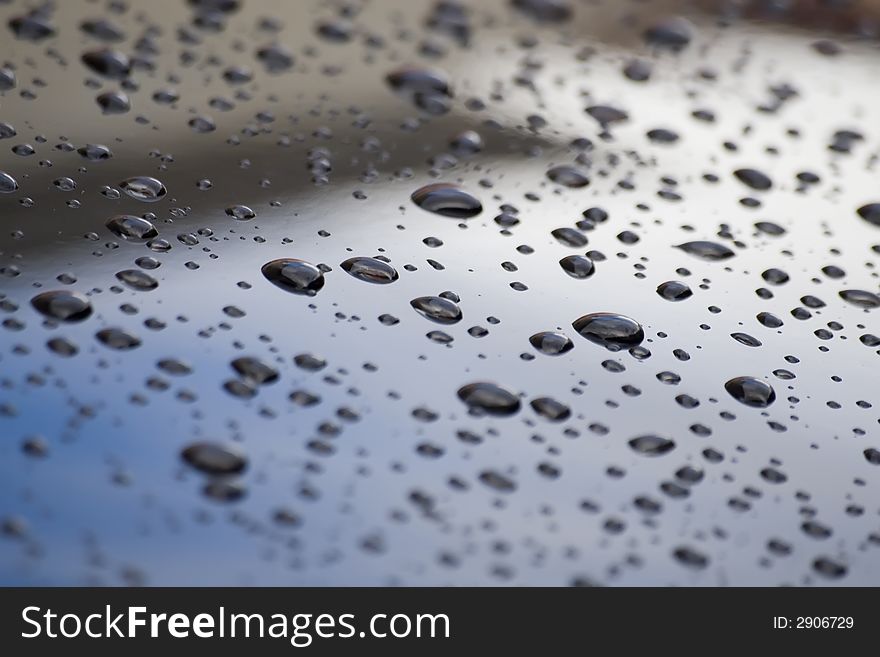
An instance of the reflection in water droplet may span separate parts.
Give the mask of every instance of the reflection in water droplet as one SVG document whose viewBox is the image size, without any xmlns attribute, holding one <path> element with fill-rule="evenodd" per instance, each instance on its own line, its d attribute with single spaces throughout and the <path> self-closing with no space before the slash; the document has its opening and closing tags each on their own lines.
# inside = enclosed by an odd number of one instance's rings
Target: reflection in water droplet
<svg viewBox="0 0 880 657">
<path fill-rule="evenodd" d="M 734 256 L 734 252 L 726 246 L 715 242 L 707 241 L 690 241 L 676 246 L 691 255 L 710 261 L 715 261 L 724 260 Z"/>
<path fill-rule="evenodd" d="M 96 333 L 97 339 L 107 347 L 118 350 L 129 350 L 140 346 L 141 342 L 140 338 L 120 328 L 110 328 L 101 330 Z"/>
<path fill-rule="evenodd" d="M 312 264 L 301 260 L 289 258 L 281 258 L 266 263 L 261 270 L 265 278 L 280 288 L 292 293 L 313 296 L 324 286 L 324 277 L 322 272 L 319 268 Z"/>
<path fill-rule="evenodd" d="M 148 220 L 132 215 L 117 215 L 106 222 L 106 227 L 114 234 L 126 240 L 133 241 L 146 241 L 158 236 L 158 232 L 154 225 Z"/>
<path fill-rule="evenodd" d="M 341 263 L 340 267 L 345 271 L 356 278 L 367 282 L 379 284 L 388 284 L 396 281 L 399 277 L 398 272 L 389 264 L 379 259 L 368 257 L 353 257 Z"/>
<path fill-rule="evenodd" d="M 479 476 L 479 480 L 487 486 L 499 492 L 513 492 L 516 488 L 516 484 L 508 477 L 493 470 L 485 470 Z"/>
<path fill-rule="evenodd" d="M 587 245 L 588 241 L 587 237 L 577 230 L 570 227 L 561 227 L 551 231 L 552 236 L 558 240 L 563 245 L 574 248 L 579 248 Z"/>
<path fill-rule="evenodd" d="M 0 193 L 12 193 L 18 189 L 18 183 L 11 175 L 3 171 L 0 171 Z"/>
<path fill-rule="evenodd" d="M 78 322 L 84 320 L 92 314 L 92 306 L 88 298 L 79 293 L 63 290 L 42 292 L 31 299 L 31 303 L 35 309 L 47 317 L 66 322 Z"/>
<path fill-rule="evenodd" d="M 772 181 L 766 174 L 754 169 L 745 168 L 733 171 L 736 178 L 749 187 L 755 190 L 762 191 L 766 191 L 772 187 Z"/>
<path fill-rule="evenodd" d="M 158 281 L 148 274 L 140 270 L 135 269 L 121 270 L 116 274 L 116 278 L 131 288 L 140 291 L 149 291 L 158 288 Z"/>
<path fill-rule="evenodd" d="M 766 407 L 773 403 L 776 397 L 775 392 L 769 384 L 759 379 L 748 376 L 740 376 L 729 380 L 725 384 L 725 390 L 738 401 L 746 405 L 754 407 Z"/>
<path fill-rule="evenodd" d="M 858 208 L 857 212 L 862 219 L 876 226 L 880 227 L 880 203 L 870 203 Z"/>
<path fill-rule="evenodd" d="M 497 416 L 507 416 L 512 415 L 519 411 L 521 405 L 518 396 L 494 383 L 478 382 L 463 386 L 458 391 L 458 396 L 469 408 L 473 413 Z"/>
<path fill-rule="evenodd" d="M 279 373 L 275 368 L 254 357 L 240 357 L 231 362 L 232 368 L 241 376 L 254 384 L 261 385 L 272 383 L 279 379 Z"/>
<path fill-rule="evenodd" d="M 649 434 L 636 437 L 628 441 L 628 445 L 637 453 L 647 456 L 658 456 L 666 454 L 673 450 L 677 444 L 673 440 L 665 438 L 653 434 Z"/>
<path fill-rule="evenodd" d="M 537 414 L 546 419 L 555 422 L 562 421 L 571 417 L 571 409 L 566 405 L 550 397 L 540 397 L 531 401 L 530 405 Z"/>
<path fill-rule="evenodd" d="M 845 301 L 851 304 L 867 309 L 877 308 L 880 304 L 880 296 L 874 293 L 863 290 L 852 289 L 848 290 L 843 290 L 839 292 L 839 296 Z"/>
<path fill-rule="evenodd" d="M 576 167 L 568 165 L 559 165 L 548 170 L 546 175 L 551 181 L 566 187 L 573 188 L 581 188 L 585 187 L 590 183 L 589 179 L 585 173 Z"/>
<path fill-rule="evenodd" d="M 199 471 L 211 475 L 227 475 L 240 473 L 247 467 L 247 459 L 234 448 L 208 442 L 196 442 L 182 450 L 181 457 L 187 464 Z"/>
<path fill-rule="evenodd" d="M 692 291 L 688 285 L 679 281 L 666 281 L 658 286 L 656 292 L 663 298 L 669 301 L 682 301 L 692 296 Z"/>
<path fill-rule="evenodd" d="M 614 351 L 640 344 L 644 338 L 644 332 L 640 324 L 631 318 L 615 313 L 600 312 L 584 315 L 573 322 L 572 326 L 580 335 L 595 343 Z"/>
<path fill-rule="evenodd" d="M 454 185 L 446 183 L 436 183 L 421 187 L 410 196 L 414 203 L 425 210 L 448 217 L 465 219 L 479 214 L 482 210 L 482 205 L 479 200 Z"/>
<path fill-rule="evenodd" d="M 226 214 L 237 220 L 242 221 L 251 220 L 257 215 L 252 209 L 244 205 L 235 205 L 226 208 Z"/>
<path fill-rule="evenodd" d="M 570 255 L 561 259 L 559 263 L 563 270 L 572 278 L 581 279 L 587 278 L 594 273 L 594 262 L 587 257 L 579 255 Z"/>
<path fill-rule="evenodd" d="M 160 201 L 166 194 L 166 189 L 162 182 L 154 178 L 146 176 L 137 176 L 126 179 L 119 184 L 122 190 L 131 197 L 141 201 L 150 202 Z"/>
<path fill-rule="evenodd" d="M 131 101 L 127 94 L 121 91 L 107 91 L 100 94 L 96 97 L 96 101 L 104 115 L 117 115 L 127 113 L 131 108 Z"/>
<path fill-rule="evenodd" d="M 534 334 L 529 339 L 532 346 L 543 354 L 550 355 L 558 355 L 563 354 L 571 350 L 574 346 L 571 340 L 566 335 L 562 333 L 546 331 Z"/>
<path fill-rule="evenodd" d="M 689 568 L 698 569 L 707 568 L 709 561 L 708 557 L 692 548 L 686 546 L 677 548 L 673 551 L 673 555 L 676 560 L 683 565 Z"/>
<path fill-rule="evenodd" d="M 751 347 L 758 347 L 762 346 L 762 342 L 756 338 L 746 333 L 742 332 L 735 332 L 730 334 L 732 338 L 741 344 Z"/>
<path fill-rule="evenodd" d="M 87 51 L 81 57 L 84 64 L 93 71 L 107 78 L 119 80 L 126 78 L 129 74 L 131 69 L 131 64 L 129 59 L 124 53 L 108 48 L 101 48 Z"/>
<path fill-rule="evenodd" d="M 413 299 L 410 304 L 415 310 L 425 317 L 435 322 L 442 324 L 452 324 L 456 323 L 462 319 L 462 312 L 458 305 L 446 298 L 433 296 L 426 296 Z"/>
</svg>

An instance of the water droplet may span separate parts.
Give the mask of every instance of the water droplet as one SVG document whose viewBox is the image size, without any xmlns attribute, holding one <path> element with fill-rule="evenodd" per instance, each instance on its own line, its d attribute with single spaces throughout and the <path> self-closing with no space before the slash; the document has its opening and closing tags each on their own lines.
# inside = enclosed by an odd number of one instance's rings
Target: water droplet
<svg viewBox="0 0 880 657">
<path fill-rule="evenodd" d="M 19 187 L 17 181 L 9 174 L 3 171 L 0 171 L 0 193 L 14 193 Z"/>
<path fill-rule="evenodd" d="M 279 379 L 279 373 L 275 368 L 254 357 L 241 357 L 231 361 L 231 366 L 240 376 L 257 385 L 262 385 L 273 383 Z"/>
<path fill-rule="evenodd" d="M 748 406 L 764 408 L 773 403 L 776 397 L 775 392 L 769 384 L 759 379 L 748 376 L 740 376 L 729 380 L 725 384 L 725 390 L 738 401 Z"/>
<path fill-rule="evenodd" d="M 463 386 L 458 391 L 458 396 L 469 408 L 473 413 L 497 416 L 507 416 L 512 415 L 519 411 L 521 405 L 518 397 L 506 389 L 494 383 L 478 382 Z"/>
<path fill-rule="evenodd" d="M 870 203 L 858 208 L 857 212 L 862 219 L 876 226 L 880 227 L 880 203 Z"/>
<path fill-rule="evenodd" d="M 772 180 L 765 174 L 757 170 L 748 168 L 734 170 L 735 177 L 747 186 L 754 190 L 763 191 L 769 190 L 772 186 Z"/>
<path fill-rule="evenodd" d="M 141 342 L 140 338 L 120 328 L 110 328 L 101 330 L 96 333 L 97 339 L 107 347 L 118 350 L 130 350 L 140 346 Z"/>
<path fill-rule="evenodd" d="M 870 463 L 874 465 L 880 465 L 880 450 L 873 448 L 868 448 L 864 450 L 863 454 L 866 460 Z"/>
<path fill-rule="evenodd" d="M 324 277 L 322 271 L 313 264 L 301 260 L 289 258 L 281 258 L 266 263 L 261 270 L 265 278 L 278 287 L 289 292 L 310 296 L 314 296 L 324 285 Z"/>
<path fill-rule="evenodd" d="M 662 19 L 649 27 L 644 33 L 644 38 L 647 43 L 652 46 L 678 52 L 688 46 L 692 38 L 694 28 L 692 23 L 683 17 L 674 16 Z"/>
<path fill-rule="evenodd" d="M 129 59 L 124 53 L 108 48 L 100 48 L 85 52 L 82 56 L 82 61 L 93 71 L 105 77 L 119 80 L 128 77 L 131 70 L 131 64 Z"/>
<path fill-rule="evenodd" d="M 690 547 L 684 546 L 676 548 L 673 552 L 673 555 L 676 560 L 683 565 L 689 568 L 700 570 L 706 568 L 709 562 L 708 557 Z"/>
<path fill-rule="evenodd" d="M 126 240 L 133 241 L 146 241 L 158 236 L 158 232 L 154 225 L 148 220 L 132 215 L 118 215 L 107 221 L 106 226 L 112 233 Z"/>
<path fill-rule="evenodd" d="M 148 274 L 140 270 L 135 269 L 121 270 L 116 274 L 116 278 L 121 282 L 133 289 L 140 291 L 149 291 L 158 288 L 158 281 Z"/>
<path fill-rule="evenodd" d="M 669 453 L 675 448 L 676 444 L 673 440 L 652 434 L 649 434 L 636 437 L 628 441 L 628 445 L 636 452 L 642 455 L 649 456 L 660 456 Z"/>
<path fill-rule="evenodd" d="M 573 248 L 580 248 L 587 245 L 588 241 L 588 238 L 576 229 L 569 227 L 561 227 L 551 231 L 552 236 L 558 240 L 563 245 Z"/>
<path fill-rule="evenodd" d="M 96 97 L 96 101 L 101 109 L 103 114 L 108 115 L 126 114 L 131 108 L 131 102 L 128 96 L 124 92 L 118 91 L 108 91 L 100 94 Z"/>
<path fill-rule="evenodd" d="M 280 44 L 274 43 L 259 49 L 256 54 L 258 60 L 262 62 L 268 72 L 275 74 L 280 73 L 292 67 L 294 63 L 295 59 L 292 53 L 286 48 Z"/>
<path fill-rule="evenodd" d="M 241 205 L 236 205 L 226 208 L 226 214 L 237 220 L 242 221 L 251 220 L 257 215 L 252 209 L 247 206 Z"/>
<path fill-rule="evenodd" d="M 31 299 L 31 303 L 34 308 L 47 317 L 66 322 L 79 322 L 89 317 L 92 313 L 92 304 L 85 295 L 75 292 L 63 290 L 48 291 L 38 294 Z"/>
<path fill-rule="evenodd" d="M 211 475 L 227 475 L 241 473 L 247 466 L 247 459 L 234 448 L 208 442 L 196 442 L 182 450 L 181 457 L 187 464 L 199 471 Z"/>
<path fill-rule="evenodd" d="M 640 324 L 631 318 L 615 313 L 600 312 L 585 315 L 577 319 L 571 326 L 582 336 L 595 343 L 614 351 L 640 344 L 644 337 L 644 332 Z"/>
<path fill-rule="evenodd" d="M 566 405 L 550 397 L 540 397 L 531 401 L 530 405 L 535 412 L 542 417 L 550 421 L 557 422 L 563 421 L 571 416 L 571 409 Z"/>
<path fill-rule="evenodd" d="M 560 165 L 552 168 L 547 171 L 547 178 L 556 183 L 569 188 L 582 188 L 587 186 L 590 181 L 587 175 L 582 171 L 576 167 L 568 165 Z"/>
<path fill-rule="evenodd" d="M 659 285 L 656 291 L 661 297 L 669 301 L 682 301 L 692 296 L 692 291 L 688 285 L 679 281 L 667 281 Z"/>
<path fill-rule="evenodd" d="M 742 332 L 735 332 L 730 334 L 732 338 L 741 344 L 751 347 L 759 347 L 763 345 L 761 341 L 746 333 Z"/>
<path fill-rule="evenodd" d="M 108 160 L 113 156 L 113 152 L 108 147 L 101 144 L 86 144 L 85 146 L 81 146 L 75 151 L 91 162 L 97 162 L 101 160 Z"/>
<path fill-rule="evenodd" d="M 574 346 L 571 340 L 566 335 L 562 333 L 546 331 L 534 334 L 529 339 L 532 346 L 543 354 L 550 355 L 561 355 L 571 350 Z"/>
<path fill-rule="evenodd" d="M 586 279 L 594 273 L 594 264 L 592 260 L 585 256 L 577 255 L 570 255 L 561 259 L 559 263 L 563 270 L 570 276 L 577 279 Z"/>
<path fill-rule="evenodd" d="M 848 571 L 847 567 L 843 564 L 828 557 L 818 557 L 813 563 L 813 569 L 819 574 L 827 578 L 836 579 L 840 578 L 846 575 Z"/>
<path fill-rule="evenodd" d="M 442 324 L 452 324 L 456 323 L 462 319 L 462 312 L 458 305 L 450 300 L 442 297 L 432 296 L 426 296 L 414 299 L 409 303 L 419 314 L 435 322 Z"/>
<path fill-rule="evenodd" d="M 131 197 L 138 200 L 148 202 L 153 202 L 158 201 L 165 197 L 167 191 L 163 183 L 155 178 L 144 176 L 137 176 L 126 179 L 119 184 L 122 190 Z"/>
<path fill-rule="evenodd" d="M 516 483 L 508 477 L 493 470 L 485 470 L 479 476 L 479 480 L 487 486 L 497 491 L 507 493 L 516 490 Z"/>
<path fill-rule="evenodd" d="M 379 284 L 388 284 L 396 281 L 399 277 L 398 272 L 389 264 L 379 259 L 368 257 L 354 257 L 345 261 L 340 265 L 342 269 L 354 277 L 367 282 Z"/>
<path fill-rule="evenodd" d="M 727 259 L 735 255 L 733 251 L 724 245 L 715 242 L 707 241 L 690 241 L 675 246 L 689 254 L 710 261 L 718 261 Z"/>
<path fill-rule="evenodd" d="M 482 205 L 478 199 L 454 185 L 446 183 L 436 183 L 421 187 L 410 196 L 414 203 L 425 210 L 448 217 L 464 219 L 472 217 L 482 212 Z"/>
<path fill-rule="evenodd" d="M 848 290 L 841 290 L 838 295 L 845 301 L 851 304 L 867 309 L 877 308 L 880 304 L 880 296 L 869 291 L 853 289 Z"/>
</svg>

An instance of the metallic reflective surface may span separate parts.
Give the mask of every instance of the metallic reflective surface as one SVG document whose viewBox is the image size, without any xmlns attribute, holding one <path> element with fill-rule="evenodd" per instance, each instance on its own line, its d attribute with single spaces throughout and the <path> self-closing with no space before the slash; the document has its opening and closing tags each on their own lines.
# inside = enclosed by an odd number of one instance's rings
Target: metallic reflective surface
<svg viewBox="0 0 880 657">
<path fill-rule="evenodd" d="M 739 16 L 726 4 L 540 2 L 190 2 L 58 2 L 23 22 L 32 4 L 0 1 L 0 366 L 0 583 L 9 584 L 880 585 L 877 292 L 880 232 L 875 216 L 880 117 L 874 91 L 879 67 L 871 2 L 830 9 L 803 2 L 787 12 L 748 2 Z M 439 183 L 426 207 L 416 192 Z"/>
</svg>

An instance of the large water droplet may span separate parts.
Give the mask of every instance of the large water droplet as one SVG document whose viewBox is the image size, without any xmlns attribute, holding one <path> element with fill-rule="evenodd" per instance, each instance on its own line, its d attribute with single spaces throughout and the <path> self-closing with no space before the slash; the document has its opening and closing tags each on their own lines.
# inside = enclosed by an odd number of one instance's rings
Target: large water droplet
<svg viewBox="0 0 880 657">
<path fill-rule="evenodd" d="M 279 379 L 279 375 L 278 370 L 255 357 L 246 357 L 235 358 L 231 363 L 232 368 L 241 376 L 251 382 L 258 385 L 263 385 L 275 382 Z"/>
<path fill-rule="evenodd" d="M 240 473 L 247 467 L 247 459 L 234 448 L 208 442 L 196 442 L 186 447 L 181 453 L 181 458 L 189 465 L 199 471 L 211 475 L 227 475 Z"/>
<path fill-rule="evenodd" d="M 682 301 L 692 296 L 692 291 L 688 285 L 679 281 L 667 281 L 659 285 L 656 291 L 661 297 L 669 301 Z"/>
<path fill-rule="evenodd" d="M 399 277 L 398 272 L 389 264 L 376 258 L 368 257 L 354 257 L 345 261 L 340 265 L 342 269 L 354 277 L 367 282 L 378 284 L 388 284 L 396 281 Z"/>
<path fill-rule="evenodd" d="M 146 241 L 158 236 L 158 232 L 154 225 L 148 220 L 132 215 L 118 215 L 107 221 L 106 226 L 112 233 L 126 240 L 133 241 Z"/>
<path fill-rule="evenodd" d="M 414 299 L 409 303 L 415 310 L 425 317 L 435 322 L 442 324 L 452 324 L 456 323 L 462 319 L 462 312 L 458 305 L 450 300 L 442 297 L 432 296 L 427 296 Z"/>
<path fill-rule="evenodd" d="M 78 322 L 84 320 L 92 314 L 92 305 L 88 298 L 80 293 L 63 290 L 41 292 L 30 300 L 33 307 L 45 316 L 64 322 Z"/>
<path fill-rule="evenodd" d="M 680 244 L 675 246 L 692 255 L 710 261 L 718 261 L 727 259 L 735 255 L 731 249 L 724 245 L 714 242 L 713 241 L 693 241 Z"/>
<path fill-rule="evenodd" d="M 550 355 L 561 355 L 571 350 L 574 346 L 571 340 L 564 333 L 546 331 L 532 335 L 529 339 L 532 346 L 543 354 Z"/>
<path fill-rule="evenodd" d="M 226 214 L 235 219 L 241 221 L 245 221 L 253 219 L 257 214 L 249 207 L 244 205 L 235 205 L 226 208 Z"/>
<path fill-rule="evenodd" d="M 302 260 L 287 258 L 281 258 L 266 263 L 261 270 L 265 278 L 280 288 L 289 292 L 310 296 L 314 296 L 323 286 L 325 281 L 322 271 L 316 266 Z"/>
<path fill-rule="evenodd" d="M 552 181 L 563 186 L 571 188 L 579 188 L 586 187 L 590 181 L 587 175 L 582 171 L 576 167 L 568 165 L 559 165 L 548 170 L 546 176 Z"/>
<path fill-rule="evenodd" d="M 141 201 L 150 202 L 160 201 L 165 195 L 167 191 L 163 183 L 155 178 L 144 176 L 134 176 L 123 181 L 119 184 L 123 191 L 131 197 Z"/>
<path fill-rule="evenodd" d="M 82 56 L 82 61 L 93 71 L 105 77 L 113 79 L 123 79 L 127 77 L 131 70 L 131 64 L 129 59 L 124 53 L 108 48 L 100 48 L 85 52 Z"/>
<path fill-rule="evenodd" d="M 472 217 L 482 212 L 482 205 L 478 199 L 454 185 L 446 183 L 436 183 L 424 186 L 414 192 L 411 196 L 412 201 L 421 208 L 434 213 L 449 217 L 465 219 Z"/>
<path fill-rule="evenodd" d="M 772 180 L 765 174 L 757 170 L 748 168 L 734 170 L 735 177 L 747 186 L 755 190 L 762 191 L 769 190 L 772 186 Z"/>
<path fill-rule="evenodd" d="M 857 212 L 862 219 L 876 226 L 880 227 L 880 203 L 870 203 L 858 208 Z"/>
<path fill-rule="evenodd" d="M 594 264 L 592 260 L 586 256 L 576 255 L 570 255 L 561 259 L 559 263 L 563 270 L 570 276 L 577 279 L 582 279 L 587 278 L 594 273 Z"/>
<path fill-rule="evenodd" d="M 3 171 L 0 171 L 0 193 L 10 193 L 15 192 L 18 188 L 18 183 L 11 175 Z"/>
<path fill-rule="evenodd" d="M 118 350 L 131 350 L 141 345 L 141 339 L 121 328 L 108 328 L 98 331 L 96 334 L 97 339 L 107 347 Z"/>
<path fill-rule="evenodd" d="M 478 382 L 463 386 L 458 391 L 458 396 L 469 408 L 473 412 L 495 416 L 508 416 L 516 413 L 520 408 L 520 400 L 515 394 L 496 384 L 485 382 Z"/>
<path fill-rule="evenodd" d="M 647 456 L 658 456 L 666 454 L 673 450 L 677 444 L 672 440 L 653 434 L 649 434 L 636 437 L 628 441 L 628 445 L 637 453 Z"/>
<path fill-rule="evenodd" d="M 128 269 L 117 272 L 116 277 L 119 281 L 131 288 L 140 291 L 149 291 L 158 288 L 158 281 L 145 272 L 137 269 Z"/>
<path fill-rule="evenodd" d="M 776 397 L 775 392 L 769 384 L 759 379 L 748 376 L 740 376 L 729 380 L 725 384 L 725 390 L 738 401 L 746 405 L 754 407 L 766 407 L 773 403 Z"/>
<path fill-rule="evenodd" d="M 582 336 L 595 343 L 614 351 L 640 344 L 644 338 L 644 331 L 640 324 L 631 318 L 615 313 L 600 312 L 585 315 L 577 319 L 571 326 Z"/>
<path fill-rule="evenodd" d="M 880 296 L 869 291 L 853 289 L 839 291 L 839 296 L 845 301 L 851 304 L 867 309 L 877 308 L 880 304 Z"/>
</svg>

